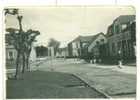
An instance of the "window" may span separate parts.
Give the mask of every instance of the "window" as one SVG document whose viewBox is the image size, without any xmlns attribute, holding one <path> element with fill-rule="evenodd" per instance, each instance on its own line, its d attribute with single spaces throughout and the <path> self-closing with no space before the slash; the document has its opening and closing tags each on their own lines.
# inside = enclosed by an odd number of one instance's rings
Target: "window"
<svg viewBox="0 0 140 100">
<path fill-rule="evenodd" d="M 127 28 L 127 24 L 122 24 L 122 30 Z"/>
<path fill-rule="evenodd" d="M 119 40 L 118 45 L 118 51 L 122 50 L 121 49 L 121 42 Z"/>
<path fill-rule="evenodd" d="M 72 48 L 77 49 L 79 47 L 79 43 L 77 42 L 78 43 L 73 43 L 72 46 Z"/>
<path fill-rule="evenodd" d="M 76 43 L 76 48 L 78 48 L 78 43 Z"/>
<path fill-rule="evenodd" d="M 121 25 L 122 31 L 123 32 L 124 32 L 128 30 L 128 24 L 123 24 Z"/>
<path fill-rule="evenodd" d="M 114 27 L 110 27 L 109 29 L 108 27 L 108 35 L 109 37 L 114 35 L 113 28 Z"/>
<path fill-rule="evenodd" d="M 119 25 L 116 25 L 115 28 L 115 33 L 118 34 L 120 33 Z"/>
<path fill-rule="evenodd" d="M 99 44 L 99 41 L 96 41 L 96 44 Z"/>
<path fill-rule="evenodd" d="M 9 58 L 12 59 L 13 59 L 13 52 L 11 50 L 9 53 Z"/>
<path fill-rule="evenodd" d="M 115 53 L 115 43 L 112 43 L 112 53 Z"/>
<path fill-rule="evenodd" d="M 104 43 L 104 39 L 101 39 L 101 42 Z"/>
</svg>

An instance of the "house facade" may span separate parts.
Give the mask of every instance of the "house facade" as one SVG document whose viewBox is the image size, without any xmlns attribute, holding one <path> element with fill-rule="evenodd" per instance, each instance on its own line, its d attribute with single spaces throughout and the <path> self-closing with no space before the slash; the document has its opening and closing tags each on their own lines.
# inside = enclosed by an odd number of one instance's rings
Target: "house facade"
<svg viewBox="0 0 140 100">
<path fill-rule="evenodd" d="M 133 27 L 133 29 L 131 27 L 135 20 L 135 15 L 122 15 L 124 16 L 119 16 L 118 18 L 114 20 L 112 24 L 108 27 L 107 36 L 107 45 L 106 43 L 107 49 L 107 54 L 111 59 L 115 59 L 116 58 L 120 55 L 121 55 L 123 59 L 129 59 L 134 58 L 134 52 L 133 43 L 135 43 L 131 40 L 133 40 L 132 37 L 136 37 L 133 35 L 137 34 L 133 31 L 131 31 L 136 27 Z"/>
<path fill-rule="evenodd" d="M 6 45 L 6 59 L 9 60 L 16 60 L 17 56 L 17 52 L 15 48 L 11 45 L 6 44 L 5 47 Z"/>
<path fill-rule="evenodd" d="M 59 49 L 56 54 L 56 57 L 59 57 L 62 58 L 60 57 L 65 58 L 68 56 L 68 48 L 66 47 L 64 48 L 59 48 Z"/>
<path fill-rule="evenodd" d="M 78 37 L 68 44 L 68 52 L 69 56 L 73 57 L 74 56 L 79 57 L 83 55 L 82 53 L 82 49 L 85 45 L 89 43 L 93 36 L 80 36 Z"/>
<path fill-rule="evenodd" d="M 6 56 L 6 60 L 16 60 L 17 56 L 17 52 L 13 45 L 11 43 L 10 45 L 10 40 L 11 38 L 9 33 L 7 32 L 5 35 L 5 44 Z M 36 61 L 36 53 L 34 43 L 32 45 L 30 56 L 30 61 Z M 17 31 L 18 31 L 18 30 L 17 29 Z"/>
<path fill-rule="evenodd" d="M 87 57 L 87 59 L 92 59 L 92 58 L 100 56 L 100 50 L 99 49 L 100 45 L 104 44 L 105 42 L 106 44 L 106 37 L 102 32 L 100 33 L 99 33 L 93 36 L 90 42 L 83 47 L 82 52 L 84 57 Z"/>
<path fill-rule="evenodd" d="M 99 49 L 97 45 L 101 45 L 102 43 L 106 43 L 106 37 L 102 32 L 100 33 L 99 33 L 93 36 L 80 36 L 78 37 L 68 44 L 68 50 L 69 56 L 76 56 L 82 58 L 88 58 L 86 59 L 90 58 L 93 58 L 95 56 L 99 56 L 100 54 Z"/>
</svg>

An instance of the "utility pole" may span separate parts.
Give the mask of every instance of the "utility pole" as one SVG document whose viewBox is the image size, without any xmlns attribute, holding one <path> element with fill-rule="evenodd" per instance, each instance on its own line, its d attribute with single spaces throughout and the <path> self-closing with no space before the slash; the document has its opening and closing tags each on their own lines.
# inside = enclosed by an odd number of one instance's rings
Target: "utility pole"
<svg viewBox="0 0 140 100">
<path fill-rule="evenodd" d="M 53 58 L 51 54 L 51 69 L 52 67 L 51 71 L 53 71 L 54 70 L 53 65 L 54 67 L 53 62 Z"/>
<path fill-rule="evenodd" d="M 51 71 L 54 71 L 54 67 L 53 60 L 53 49 L 55 48 L 51 47 L 50 46 L 49 54 L 50 52 L 51 64 Z"/>
</svg>

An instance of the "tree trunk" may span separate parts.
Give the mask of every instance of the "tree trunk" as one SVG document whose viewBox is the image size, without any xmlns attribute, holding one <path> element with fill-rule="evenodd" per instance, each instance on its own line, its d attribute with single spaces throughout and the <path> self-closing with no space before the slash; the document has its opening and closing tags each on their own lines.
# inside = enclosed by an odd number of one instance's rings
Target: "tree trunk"
<svg viewBox="0 0 140 100">
<path fill-rule="evenodd" d="M 23 57 L 23 66 L 22 73 L 26 72 L 25 71 L 25 56 L 21 56 Z"/>
<path fill-rule="evenodd" d="M 29 59 L 29 55 L 27 55 L 26 63 L 27 67 L 27 69 L 30 69 Z"/>
<path fill-rule="evenodd" d="M 20 54 L 18 52 L 16 62 L 16 68 L 15 79 L 17 79 L 19 68 L 19 64 Z"/>
</svg>

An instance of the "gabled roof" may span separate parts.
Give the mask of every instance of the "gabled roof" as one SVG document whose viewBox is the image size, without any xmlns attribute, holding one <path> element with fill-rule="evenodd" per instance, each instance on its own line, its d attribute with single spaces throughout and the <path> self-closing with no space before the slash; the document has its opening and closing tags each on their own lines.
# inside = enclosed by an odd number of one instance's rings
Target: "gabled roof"
<svg viewBox="0 0 140 100">
<path fill-rule="evenodd" d="M 112 24 L 107 27 L 109 28 L 113 27 L 113 22 Z"/>
<path fill-rule="evenodd" d="M 96 39 L 100 34 L 103 34 L 105 36 L 102 32 L 100 33 L 99 33 L 93 36 L 90 42 L 83 47 L 84 49 L 89 47 Z"/>
<path fill-rule="evenodd" d="M 80 38 L 81 42 L 89 42 L 92 38 L 94 36 L 81 36 Z"/>
<path fill-rule="evenodd" d="M 115 20 L 114 21 L 118 20 L 119 22 L 123 24 L 123 23 L 127 23 L 132 21 L 135 20 L 135 15 L 122 15 L 120 16 Z"/>
<path fill-rule="evenodd" d="M 83 42 L 89 42 L 92 38 L 94 36 L 78 36 L 77 38 L 72 41 L 73 42 L 80 42 L 78 41 Z"/>
<path fill-rule="evenodd" d="M 79 36 L 72 41 L 70 42 L 76 42 L 80 41 L 80 36 Z"/>
</svg>

